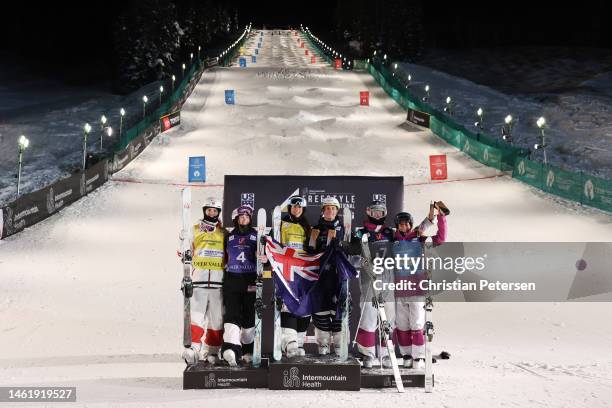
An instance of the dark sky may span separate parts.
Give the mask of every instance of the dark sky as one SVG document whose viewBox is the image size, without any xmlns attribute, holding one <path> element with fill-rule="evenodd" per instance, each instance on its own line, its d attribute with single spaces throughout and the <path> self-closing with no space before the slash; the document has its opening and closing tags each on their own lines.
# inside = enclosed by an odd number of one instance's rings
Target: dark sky
<svg viewBox="0 0 612 408">
<path fill-rule="evenodd" d="M 584 0 L 578 3 L 546 2 L 517 0 L 505 3 L 455 2 L 445 4 L 441 2 L 424 0 L 424 23 L 428 43 L 440 46 L 455 46 L 474 47 L 501 36 L 511 45 L 575 45 L 612 46 L 608 33 L 608 15 L 605 11 L 604 1 Z M 23 58 L 23 64 L 43 69 L 66 66 L 100 65 L 112 55 L 111 40 L 111 24 L 123 2 L 116 0 L 105 1 L 93 0 L 78 2 L 46 2 L 37 4 L 21 0 L 9 2 L 3 6 L 3 19 L 0 25 L 0 51 L 8 52 L 14 58 Z M 244 23 L 251 19 L 256 25 L 263 24 L 280 27 L 292 25 L 296 26 L 303 22 L 308 25 L 323 38 L 330 38 L 329 30 L 333 29 L 337 0 L 312 0 L 308 2 L 285 0 L 239 2 L 234 0 L 225 0 L 239 8 L 239 14 Z M 457 36 L 453 32 L 458 26 L 463 35 Z M 406 0 L 407 7 L 412 3 Z M 505 13 L 500 7 L 506 7 Z"/>
</svg>

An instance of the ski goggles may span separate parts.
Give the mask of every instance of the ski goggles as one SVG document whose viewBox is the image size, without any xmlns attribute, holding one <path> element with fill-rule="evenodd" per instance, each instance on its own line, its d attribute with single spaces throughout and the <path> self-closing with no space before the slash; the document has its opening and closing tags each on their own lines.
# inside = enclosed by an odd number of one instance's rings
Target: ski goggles
<svg viewBox="0 0 612 408">
<path fill-rule="evenodd" d="M 303 208 L 305 208 L 307 205 L 306 199 L 302 197 L 292 197 L 289 201 L 289 205 L 294 206 L 299 206 Z"/>
<path fill-rule="evenodd" d="M 368 210 L 372 213 L 379 211 L 383 213 L 385 216 L 387 211 L 386 206 L 382 205 L 373 205 L 368 208 Z"/>
</svg>

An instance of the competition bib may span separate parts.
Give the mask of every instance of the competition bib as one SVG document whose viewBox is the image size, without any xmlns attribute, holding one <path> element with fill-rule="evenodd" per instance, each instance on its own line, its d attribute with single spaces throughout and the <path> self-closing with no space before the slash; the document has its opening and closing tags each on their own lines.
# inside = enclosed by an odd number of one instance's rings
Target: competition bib
<svg viewBox="0 0 612 408">
<path fill-rule="evenodd" d="M 223 270 L 224 246 L 224 236 L 223 232 L 220 228 L 216 228 L 214 232 L 200 232 L 199 225 L 194 225 L 194 252 L 192 261 L 192 265 L 197 269 L 214 270 Z"/>
</svg>

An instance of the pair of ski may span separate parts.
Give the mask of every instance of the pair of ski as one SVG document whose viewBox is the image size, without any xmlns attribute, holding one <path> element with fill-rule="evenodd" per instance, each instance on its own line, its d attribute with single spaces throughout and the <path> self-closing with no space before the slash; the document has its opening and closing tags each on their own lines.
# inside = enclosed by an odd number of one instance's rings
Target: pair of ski
<svg viewBox="0 0 612 408">
<path fill-rule="evenodd" d="M 390 323 L 387 318 L 384 306 L 385 302 L 375 284 L 376 277 L 372 269 L 373 264 L 369 244 L 369 234 L 367 233 L 362 236 L 361 242 L 363 261 L 363 271 L 372 278 L 372 289 L 374 294 L 372 300 L 373 306 L 377 309 L 379 316 L 379 331 L 382 335 L 392 367 L 394 378 L 398 392 L 403 393 L 404 389 L 400 371 L 391 334 Z M 425 304 L 425 322 L 424 332 L 426 340 L 425 349 L 425 373 L 424 384 L 425 392 L 432 392 L 433 388 L 432 352 L 431 347 L 434 331 L 432 320 L 433 301 L 431 297 L 427 297 Z"/>
</svg>

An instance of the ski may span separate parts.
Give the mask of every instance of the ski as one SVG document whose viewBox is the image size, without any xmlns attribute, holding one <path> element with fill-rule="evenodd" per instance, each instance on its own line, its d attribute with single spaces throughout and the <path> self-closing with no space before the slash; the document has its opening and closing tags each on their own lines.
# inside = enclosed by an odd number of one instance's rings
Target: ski
<svg viewBox="0 0 612 408">
<path fill-rule="evenodd" d="M 425 341 L 425 392 L 429 393 L 433 391 L 433 364 L 431 343 L 433 339 L 434 331 L 434 326 L 432 321 L 433 301 L 432 297 L 430 296 L 426 298 L 424 309 L 425 309 L 425 320 L 426 320 L 424 329 Z"/>
<path fill-rule="evenodd" d="M 276 361 L 280 361 L 282 357 L 281 342 L 282 331 L 281 326 L 281 315 L 282 301 L 278 296 L 275 287 L 274 294 L 274 338 L 273 359 Z M 273 211 L 273 236 L 276 241 L 280 243 L 281 241 L 280 229 L 281 225 L 281 206 L 276 206 Z"/>
<path fill-rule="evenodd" d="M 393 373 L 397 389 L 399 393 L 404 393 L 404 388 L 395 352 L 395 347 L 392 340 L 390 330 L 390 325 L 387 319 L 384 307 L 384 301 L 377 290 L 373 280 L 372 286 L 374 295 L 373 300 L 373 304 L 379 312 L 380 322 L 379 330 L 382 335 L 385 344 L 391 361 Z M 369 245 L 369 234 L 365 233 L 362 237 L 361 243 L 363 259 L 363 269 L 369 276 L 374 276 L 372 268 L 373 265 Z"/>
<path fill-rule="evenodd" d="M 260 257 L 264 254 L 264 245 L 262 241 L 265 231 L 267 218 L 265 209 L 259 208 L 257 215 L 257 272 L 256 289 L 255 312 L 255 331 L 253 355 L 253 360 L 252 362 L 254 367 L 259 367 L 261 363 L 262 328 L 262 323 L 263 303 L 262 299 L 263 289 L 263 264 Z"/>
<path fill-rule="evenodd" d="M 181 191 L 182 201 L 182 227 L 180 235 L 181 249 L 179 253 L 183 266 L 183 278 L 181 287 L 184 297 L 184 319 L 183 344 L 185 348 L 192 348 L 191 330 L 190 299 L 193 293 L 193 285 L 191 277 L 192 249 L 193 235 L 191 221 L 191 191 L 188 186 Z"/>
<path fill-rule="evenodd" d="M 349 281 L 348 279 L 344 281 L 343 286 L 344 299 L 341 299 L 344 303 L 343 307 L 340 342 L 339 355 L 341 361 L 346 361 L 348 358 L 348 344 L 350 335 L 349 330 L 349 304 L 350 300 L 349 293 Z M 346 242 L 350 242 L 351 235 L 352 215 L 350 208 L 344 206 L 343 211 L 343 217 L 344 235 L 343 240 Z"/>
</svg>

